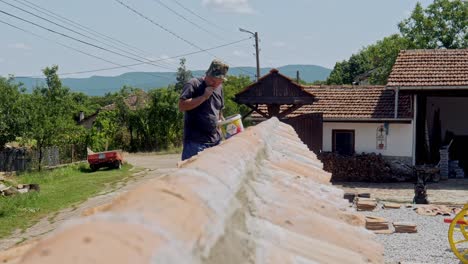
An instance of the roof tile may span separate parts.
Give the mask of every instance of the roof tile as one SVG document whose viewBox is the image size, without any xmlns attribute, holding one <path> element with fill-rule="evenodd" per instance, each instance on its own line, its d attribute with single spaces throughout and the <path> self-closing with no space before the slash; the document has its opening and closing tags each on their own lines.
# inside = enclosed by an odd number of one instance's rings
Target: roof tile
<svg viewBox="0 0 468 264">
<path fill-rule="evenodd" d="M 438 49 L 434 50 L 401 50 L 388 79 L 387 87 L 448 87 L 452 86 L 468 88 L 468 49 Z"/>
</svg>

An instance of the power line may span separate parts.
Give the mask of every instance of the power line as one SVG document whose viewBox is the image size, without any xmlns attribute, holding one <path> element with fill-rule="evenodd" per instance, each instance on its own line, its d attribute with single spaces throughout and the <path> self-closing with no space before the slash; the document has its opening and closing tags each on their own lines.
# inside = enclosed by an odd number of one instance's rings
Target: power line
<svg viewBox="0 0 468 264">
<path fill-rule="evenodd" d="M 190 44 L 189 45 L 201 50 L 202 48 L 195 44 L 189 41 L 170 30 L 141 13 L 128 5 L 119 0 L 115 0 L 115 1 L 136 14 L 150 22 L 160 28 L 172 35 L 188 44 Z"/>
<path fill-rule="evenodd" d="M 200 29 L 205 32 L 217 38 L 220 38 L 224 40 L 226 39 L 220 35 L 210 31 L 197 24 L 192 21 L 191 21 L 184 16 L 173 9 L 161 1 L 159 0 L 153 0 L 153 2 L 156 2 L 167 9 L 173 13 L 177 16 L 189 23 Z"/>
<path fill-rule="evenodd" d="M 145 55 L 152 55 L 148 52 L 140 49 L 134 46 L 125 43 L 115 38 L 108 36 L 93 29 L 78 23 L 51 11 L 35 4 L 27 0 L 13 0 L 38 12 L 46 15 L 50 15 L 56 19 L 66 24 L 82 30 L 94 36 L 99 37 L 108 41 L 129 49 L 133 51 Z M 167 62 L 166 62 L 168 64 L 172 64 Z M 175 65 L 176 67 L 179 65 Z"/>
<path fill-rule="evenodd" d="M 33 35 L 44 40 L 50 41 L 67 48 L 94 58 L 107 62 L 112 64 L 117 65 L 121 68 L 125 67 L 134 70 L 131 66 L 126 65 L 122 65 L 103 58 L 86 52 L 80 50 L 62 43 L 57 41 L 52 40 L 44 37 L 40 35 L 27 30 L 16 26 L 7 22 L 0 20 L 0 23 L 2 23 L 19 30 Z M 160 75 L 154 74 L 150 74 L 151 76 L 161 78 L 166 78 L 168 77 Z"/>
<path fill-rule="evenodd" d="M 120 0 L 115 0 L 115 1 L 134 13 L 145 19 L 160 28 L 188 44 L 202 51 L 204 50 L 204 49 L 197 45 L 189 41 L 170 30 L 160 24 L 149 18 L 140 12 L 131 7 L 124 3 Z M 204 51 L 207 53 L 216 58 L 221 59 L 214 55 L 215 54 L 208 52 L 210 51 Z M 239 68 L 240 70 L 250 74 L 255 74 L 253 73 L 248 71 L 242 70 L 244 69 Z M 227 62 L 226 60 L 223 61 Z"/>
<path fill-rule="evenodd" d="M 51 32 L 65 37 L 76 41 L 102 50 L 124 57 L 141 62 L 144 64 L 152 64 L 152 63 L 139 60 L 114 51 L 110 50 L 82 40 L 69 36 L 63 33 L 59 32 L 53 30 L 42 26 L 35 23 L 19 17 L 11 14 L 2 10 L 0 10 L 0 12 L 20 20 L 34 25 L 43 29 Z"/>
<path fill-rule="evenodd" d="M 152 61 L 154 62 L 173 59 L 189 56 L 201 53 L 210 50 L 212 50 L 232 45 L 251 39 L 252 38 L 246 38 L 240 40 L 210 48 L 206 49 L 202 51 L 197 51 L 174 56 L 163 59 L 158 59 L 160 60 Z M 134 63 L 136 64 L 122 65 L 123 66 L 105 68 L 90 70 L 81 71 L 65 73 L 60 74 L 61 76 L 64 75 L 70 75 L 87 73 L 103 71 L 118 69 L 125 67 L 129 67 L 136 66 L 143 64 L 144 63 Z"/>
<path fill-rule="evenodd" d="M 177 0 L 173 0 L 174 2 L 188 12 L 204 21 L 209 24 L 223 31 L 227 31 L 220 27 L 216 24 L 208 20 L 194 12 L 188 8 L 186 7 L 178 1 Z"/>
<path fill-rule="evenodd" d="M 139 59 L 125 55 L 124 54 L 113 51 L 106 49 L 105 50 L 124 57 L 139 61 L 141 61 L 140 59 L 146 60 L 149 61 L 147 59 L 133 53 L 129 52 L 126 51 L 112 45 L 107 44 L 92 37 L 87 36 L 83 34 L 72 29 L 66 27 L 55 22 L 37 15 L 22 8 L 9 3 L 3 0 L 0 0 L 0 2 L 2 2 L 8 5 L 27 13 L 36 17 L 43 20 L 53 24 L 57 26 L 70 31 L 74 33 L 89 39 L 96 41 L 100 43 L 111 47 L 125 53 L 138 57 Z M 163 66 L 155 64 L 149 63 L 157 67 L 173 70 L 173 69 Z M 96 45 L 86 42 L 86 44 L 90 44 L 98 48 L 103 48 Z"/>
<path fill-rule="evenodd" d="M 141 50 L 138 48 L 127 44 L 119 40 L 106 35 L 96 31 L 90 28 L 80 24 L 67 18 L 60 15 L 42 7 L 35 4 L 27 0 L 15 0 L 16 2 L 20 1 L 28 3 L 34 7 L 29 6 L 23 3 L 22 4 L 41 12 L 39 9 L 43 10 L 48 13 L 58 18 L 62 19 L 62 21 L 69 21 L 65 23 L 68 23 L 74 25 L 81 28 L 85 30 L 89 30 L 88 33 L 95 32 L 93 33 L 99 35 L 97 36 L 102 36 L 106 38 L 117 42 L 127 47 L 136 51 L 139 51 L 143 53 L 147 53 L 145 51 Z"/>
</svg>

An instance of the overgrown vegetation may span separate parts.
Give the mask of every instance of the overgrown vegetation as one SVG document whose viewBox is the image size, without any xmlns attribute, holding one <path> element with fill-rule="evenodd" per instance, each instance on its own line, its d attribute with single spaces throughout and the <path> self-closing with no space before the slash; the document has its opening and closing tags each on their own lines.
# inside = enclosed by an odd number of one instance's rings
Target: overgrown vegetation
<svg viewBox="0 0 468 264">
<path fill-rule="evenodd" d="M 0 196 L 0 238 L 4 238 L 18 228 L 23 230 L 29 227 L 44 217 L 48 216 L 52 213 L 71 207 L 80 203 L 88 198 L 96 195 L 107 188 L 111 190 L 116 183 L 123 180 L 133 174 L 129 170 L 131 166 L 125 164 L 121 170 L 101 170 L 91 173 L 89 168 L 86 164 L 82 164 L 57 169 L 23 174 L 19 177 L 13 178 L 11 184 L 15 181 L 21 181 L 19 183 L 35 183 L 40 185 L 40 192 L 31 192 L 8 197 Z"/>
</svg>

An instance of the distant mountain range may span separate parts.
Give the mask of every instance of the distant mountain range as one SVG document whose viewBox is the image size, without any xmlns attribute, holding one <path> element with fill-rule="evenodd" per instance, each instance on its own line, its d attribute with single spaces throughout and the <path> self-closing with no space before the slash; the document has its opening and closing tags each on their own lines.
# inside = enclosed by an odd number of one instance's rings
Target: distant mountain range
<svg viewBox="0 0 468 264">
<path fill-rule="evenodd" d="M 69 87 L 72 91 L 81 92 L 93 96 L 101 96 L 109 92 L 116 92 L 124 85 L 140 88 L 146 90 L 156 88 L 165 87 L 176 82 L 176 72 L 131 72 L 116 76 L 94 76 L 87 78 L 62 78 L 62 85 Z M 295 79 L 297 71 L 299 71 L 301 80 L 308 82 L 313 82 L 317 80 L 325 80 L 329 75 L 331 71 L 330 69 L 314 65 L 288 65 L 277 68 L 280 73 Z M 16 77 L 16 81 L 24 84 L 28 91 L 32 91 L 33 87 L 45 85 L 44 79 L 24 77 Z M 234 67 L 229 70 L 229 74 L 237 76 L 242 75 L 247 75 L 254 79 L 254 74 L 257 68 L 251 67 Z M 204 70 L 193 71 L 193 76 L 204 76 Z M 263 76 L 269 72 L 272 68 L 261 68 L 261 75 Z"/>
</svg>

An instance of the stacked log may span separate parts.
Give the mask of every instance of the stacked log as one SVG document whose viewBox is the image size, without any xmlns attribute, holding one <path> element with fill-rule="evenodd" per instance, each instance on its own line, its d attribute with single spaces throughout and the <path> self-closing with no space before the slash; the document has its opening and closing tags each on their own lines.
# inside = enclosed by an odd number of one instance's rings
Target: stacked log
<svg viewBox="0 0 468 264">
<path fill-rule="evenodd" d="M 347 181 L 374 182 L 392 182 L 397 181 L 396 177 L 398 173 L 393 172 L 390 165 L 383 158 L 380 154 L 374 154 L 376 153 L 347 156 L 343 156 L 335 153 L 323 152 L 318 155 L 324 166 L 324 170 L 332 173 L 332 182 Z"/>
</svg>

